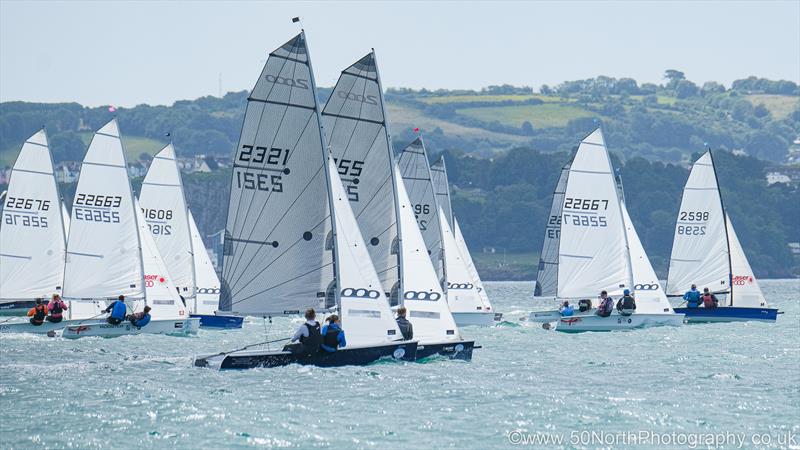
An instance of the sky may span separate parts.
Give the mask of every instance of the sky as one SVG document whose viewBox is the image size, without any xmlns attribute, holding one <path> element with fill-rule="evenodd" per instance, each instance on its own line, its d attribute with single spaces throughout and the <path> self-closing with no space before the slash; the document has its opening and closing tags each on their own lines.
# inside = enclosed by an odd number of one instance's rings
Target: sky
<svg viewBox="0 0 800 450">
<path fill-rule="evenodd" d="M 182 100 L 223 92 L 251 89 L 269 53 L 300 31 L 290 18 L 300 16 L 306 32 L 318 87 L 334 85 L 340 71 L 375 47 L 384 87 L 475 89 L 494 84 L 540 86 L 603 75 L 660 83 L 665 69 L 678 69 L 697 84 L 712 80 L 726 84 L 749 75 L 800 82 L 800 0 L 774 1 L 492 1 L 361 1 L 340 2 L 176 1 L 38 1 L 0 0 L 0 101 L 77 102 L 91 106 L 107 105 L 168 104 Z"/>
</svg>

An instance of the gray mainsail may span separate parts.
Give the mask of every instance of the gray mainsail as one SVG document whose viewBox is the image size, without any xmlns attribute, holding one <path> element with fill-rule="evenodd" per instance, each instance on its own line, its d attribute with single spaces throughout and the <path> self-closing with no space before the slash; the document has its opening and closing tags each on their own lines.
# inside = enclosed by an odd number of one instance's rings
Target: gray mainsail
<svg viewBox="0 0 800 450">
<path fill-rule="evenodd" d="M 561 224 L 565 190 L 569 174 L 570 163 L 563 167 L 554 192 L 550 213 L 547 221 L 539 264 L 534 296 L 556 297 L 558 284 L 558 265 Z"/>
<path fill-rule="evenodd" d="M 442 208 L 449 223 L 451 230 L 454 228 L 453 217 L 447 173 L 443 155 L 439 160 L 435 163 L 430 168 L 438 205 Z"/>
<path fill-rule="evenodd" d="M 269 55 L 263 70 L 249 97 L 239 143 L 235 153 L 225 237 L 223 276 L 220 310 L 247 313 L 291 313 L 303 308 L 318 305 L 335 276 L 331 252 L 325 250 L 330 224 L 324 154 L 312 69 L 303 32 Z"/>
<path fill-rule="evenodd" d="M 392 170 L 393 158 L 386 124 L 381 87 L 374 52 L 371 52 L 343 71 L 322 112 L 322 119 L 329 146 L 360 229 L 385 292 L 392 292 L 399 279 L 399 264 L 396 241 L 398 236 Z"/>
<path fill-rule="evenodd" d="M 439 222 L 438 207 L 427 154 L 422 138 L 418 137 L 401 152 L 398 162 L 408 195 L 421 233 L 439 279 L 444 280 L 444 266 L 441 227 Z"/>
</svg>

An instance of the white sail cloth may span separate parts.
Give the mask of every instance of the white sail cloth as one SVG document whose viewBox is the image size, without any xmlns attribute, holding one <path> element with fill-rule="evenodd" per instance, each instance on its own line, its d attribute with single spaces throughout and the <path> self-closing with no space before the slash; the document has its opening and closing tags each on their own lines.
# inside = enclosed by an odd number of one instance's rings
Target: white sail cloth
<svg viewBox="0 0 800 450">
<path fill-rule="evenodd" d="M 550 212 L 546 226 L 538 268 L 535 292 L 536 297 L 556 297 L 558 285 L 558 267 L 562 218 L 562 211 L 566 186 L 569 174 L 569 163 L 562 168 L 553 196 Z"/>
<path fill-rule="evenodd" d="M 457 219 L 453 216 L 455 240 L 461 256 L 466 265 L 467 270 L 478 294 L 482 301 L 485 310 L 491 310 L 492 306 L 484 287 L 476 267 L 474 263 L 463 236 Z"/>
<path fill-rule="evenodd" d="M 623 217 L 629 245 L 633 284 L 631 291 L 635 293 L 636 305 L 638 314 L 649 314 L 670 313 L 674 312 L 664 292 L 640 240 L 624 204 L 622 206 Z"/>
<path fill-rule="evenodd" d="M 768 306 L 765 298 L 756 279 L 729 218 L 726 213 L 727 235 L 730 240 L 731 262 L 731 278 L 732 282 L 730 298 L 730 306 L 758 308 Z"/>
<path fill-rule="evenodd" d="M 220 282 L 213 265 L 210 259 L 191 211 L 189 211 L 188 216 L 193 253 L 193 260 L 196 284 L 195 289 L 195 298 L 190 300 L 192 305 L 190 312 L 196 314 L 212 314 L 219 309 L 220 286 Z"/>
<path fill-rule="evenodd" d="M 468 270 L 466 262 L 458 249 L 458 245 L 449 225 L 444 209 L 439 206 L 440 223 L 442 227 L 447 279 L 447 297 L 450 310 L 455 313 L 484 311 L 484 304 Z"/>
<path fill-rule="evenodd" d="M 54 174 L 52 160 L 45 131 L 41 130 L 29 138 L 24 144 L 12 169 L 0 227 L 0 301 L 30 299 L 41 297 L 46 298 L 55 293 L 61 293 L 63 279 L 66 242 L 59 191 Z"/>
</svg>

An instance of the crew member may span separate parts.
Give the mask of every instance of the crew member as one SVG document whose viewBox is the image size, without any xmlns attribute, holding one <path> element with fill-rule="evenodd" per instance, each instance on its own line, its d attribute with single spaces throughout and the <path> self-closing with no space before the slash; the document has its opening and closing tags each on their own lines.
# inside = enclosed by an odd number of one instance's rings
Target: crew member
<svg viewBox="0 0 800 450">
<path fill-rule="evenodd" d="M 320 328 L 320 324 L 315 319 L 316 316 L 314 308 L 310 308 L 305 311 L 305 315 L 306 322 L 299 327 L 291 339 L 291 343 L 300 342 L 296 344 L 289 344 L 284 347 L 284 351 L 290 351 L 295 354 L 312 355 L 318 352 L 322 339 Z"/>
<path fill-rule="evenodd" d="M 687 303 L 687 308 L 698 308 L 701 300 L 701 295 L 697 288 L 695 284 L 691 284 L 691 289 L 684 294 L 683 298 Z"/>
<path fill-rule="evenodd" d="M 568 301 L 565 300 L 559 309 L 561 316 L 571 316 L 574 314 L 574 310 L 573 306 L 570 305 Z"/>
<path fill-rule="evenodd" d="M 47 320 L 52 323 L 60 323 L 63 319 L 63 312 L 69 308 L 63 301 L 58 294 L 53 294 L 52 298 L 47 307 L 49 314 L 47 317 Z"/>
<path fill-rule="evenodd" d="M 31 317 L 30 322 L 33 326 L 38 326 L 42 325 L 45 319 L 47 312 L 46 305 L 43 304 L 41 298 L 37 298 L 35 301 L 35 306 L 27 312 L 27 316 Z"/>
<path fill-rule="evenodd" d="M 628 316 L 632 315 L 636 309 L 636 305 L 635 300 L 628 288 L 623 291 L 623 297 L 619 300 L 617 304 L 617 308 L 621 315 Z"/>
<path fill-rule="evenodd" d="M 145 326 L 150 322 L 151 318 L 150 312 L 152 307 L 146 305 L 143 310 L 143 311 L 132 314 L 128 316 L 128 320 L 135 326 L 141 328 Z"/>
<path fill-rule="evenodd" d="M 403 305 L 397 309 L 397 316 L 396 321 L 404 339 L 405 340 L 409 340 L 413 339 L 413 327 L 411 323 L 406 319 L 407 310 Z"/>
<path fill-rule="evenodd" d="M 614 306 L 613 299 L 607 295 L 607 291 L 603 290 L 600 295 L 600 303 L 597 310 L 596 314 L 601 317 L 606 317 L 610 316 L 613 310 Z"/>
<path fill-rule="evenodd" d="M 335 352 L 340 347 L 345 347 L 346 345 L 345 334 L 340 325 L 340 321 L 337 315 L 333 314 L 326 319 L 328 323 L 322 327 L 321 333 L 322 337 L 322 343 L 319 347 L 325 351 L 331 353 Z"/>
<path fill-rule="evenodd" d="M 718 300 L 714 294 L 709 291 L 709 288 L 705 287 L 702 297 L 703 304 L 705 308 L 716 308 L 719 304 Z"/>
<path fill-rule="evenodd" d="M 112 303 L 103 311 L 107 313 L 111 313 L 107 320 L 108 324 L 116 325 L 120 324 L 125 319 L 127 308 L 124 301 L 124 295 L 120 295 L 117 300 Z"/>
</svg>

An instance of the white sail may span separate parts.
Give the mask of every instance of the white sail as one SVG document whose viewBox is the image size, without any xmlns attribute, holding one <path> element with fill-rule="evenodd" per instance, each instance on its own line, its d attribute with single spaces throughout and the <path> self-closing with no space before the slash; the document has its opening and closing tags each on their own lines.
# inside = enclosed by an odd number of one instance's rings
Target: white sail
<svg viewBox="0 0 800 450">
<path fill-rule="evenodd" d="M 635 229 L 624 203 L 622 209 L 625 227 L 627 235 L 630 255 L 633 284 L 632 292 L 634 292 L 637 307 L 636 313 L 643 314 L 673 313 L 672 308 L 663 290 Z"/>
<path fill-rule="evenodd" d="M 620 295 L 624 289 L 631 287 L 630 263 L 622 214 L 611 165 L 601 132 L 598 128 L 581 142 L 570 168 L 564 200 L 559 251 L 558 280 L 558 297 L 571 299 L 582 298 L 594 298 L 604 289 L 610 295 Z"/>
<path fill-rule="evenodd" d="M 562 168 L 553 196 L 550 213 L 548 217 L 538 268 L 537 277 L 534 295 L 540 297 L 556 297 L 558 286 L 558 271 L 559 247 L 562 218 L 562 210 L 564 203 L 564 196 L 569 173 L 569 163 Z"/>
<path fill-rule="evenodd" d="M 66 236 L 68 236 L 69 232 L 70 224 L 70 217 L 66 207 L 65 201 L 64 203 L 62 199 L 62 201 L 60 201 L 61 205 L 63 222 L 64 234 Z M 66 237 L 65 239 L 65 246 L 66 244 Z"/>
<path fill-rule="evenodd" d="M 187 318 L 188 314 L 181 298 L 163 259 L 160 254 L 157 245 L 143 216 L 142 209 L 137 202 L 137 216 L 139 227 L 139 234 L 142 244 L 142 262 L 145 275 L 145 288 L 146 296 L 145 300 L 137 302 L 133 309 L 137 312 L 142 310 L 145 304 L 152 308 L 151 315 L 153 319 L 180 319 Z"/>
<path fill-rule="evenodd" d="M 378 276 L 359 228 L 343 185 L 337 171 L 333 159 L 329 158 L 328 167 L 330 182 L 332 208 L 336 223 L 334 234 L 337 270 L 338 274 L 338 294 L 342 325 L 347 331 L 348 345 L 358 346 L 383 343 L 388 341 L 401 340 L 402 336 L 394 318 Z"/>
<path fill-rule="evenodd" d="M 72 209 L 72 218 L 68 242 L 63 295 L 69 299 L 92 299 L 116 297 L 121 294 L 132 299 L 144 297 L 142 265 L 136 211 L 127 172 L 127 166 L 116 119 L 113 119 L 95 133 L 82 164 Z"/>
<path fill-rule="evenodd" d="M 420 230 L 424 239 L 429 254 L 440 280 L 443 284 L 445 279 L 441 231 L 439 220 L 437 201 L 432 179 L 431 171 L 425 146 L 421 136 L 412 141 L 401 153 L 398 159 L 398 164 L 400 168 L 405 186 Z"/>
<path fill-rule="evenodd" d="M 189 302 L 193 302 L 192 314 L 212 314 L 218 309 L 220 289 L 220 282 L 213 265 L 210 259 L 191 212 L 189 211 L 189 221 L 193 252 L 194 264 L 196 276 L 196 297 Z"/>
<path fill-rule="evenodd" d="M 442 288 L 430 258 L 422 235 L 417 223 L 412 205 L 401 177 L 399 167 L 395 165 L 395 176 L 397 180 L 397 195 L 399 210 L 399 219 L 401 239 L 400 248 L 402 255 L 401 275 L 402 303 L 408 310 L 408 319 L 414 327 L 414 336 L 422 342 L 453 340 L 460 339 L 455 321 L 450 311 Z"/>
<path fill-rule="evenodd" d="M 444 159 L 442 155 L 439 160 L 431 166 L 431 174 L 438 205 L 444 212 L 449 226 L 452 230 L 454 226 L 452 209 L 450 197 L 449 182 Z"/>
<path fill-rule="evenodd" d="M 730 217 L 726 215 L 727 235 L 730 240 L 732 284 L 731 293 L 728 297 L 732 302 L 727 306 L 743 307 L 763 308 L 768 306 L 766 300 L 754 275 L 746 256 L 730 221 Z"/>
<path fill-rule="evenodd" d="M 683 196 L 676 224 L 667 284 L 667 295 L 681 295 L 695 283 L 700 290 L 707 287 L 713 292 L 729 291 L 730 263 L 728 241 L 723 210 L 712 156 L 710 150 L 700 157 L 693 166 L 683 192 Z"/>
<path fill-rule="evenodd" d="M 24 144 L 12 170 L 0 225 L 0 301 L 30 299 L 41 297 L 46 298 L 55 293 L 61 293 L 64 273 L 64 263 L 66 244 L 59 191 L 54 174 L 52 160 L 45 132 L 41 130 L 29 138 Z"/>
<path fill-rule="evenodd" d="M 455 239 L 460 253 L 467 266 L 467 270 L 476 289 L 481 299 L 486 310 L 491 310 L 492 307 L 476 267 L 469 251 L 457 220 L 454 215 L 453 219 Z"/>
<path fill-rule="evenodd" d="M 484 304 L 468 270 L 466 262 L 458 249 L 458 245 L 448 223 L 446 214 L 440 205 L 439 213 L 442 230 L 447 278 L 447 297 L 450 310 L 454 313 L 484 311 Z"/>
<path fill-rule="evenodd" d="M 293 312 L 310 307 L 318 307 L 333 279 L 331 253 L 325 250 L 326 237 L 330 228 L 323 144 L 312 72 L 305 37 L 303 32 L 271 53 L 258 80 L 249 97 L 240 139 L 234 159 L 225 236 L 222 289 L 219 310 L 255 314 Z"/>
<path fill-rule="evenodd" d="M 398 258 L 396 251 L 397 223 L 392 172 L 393 156 L 389 141 L 380 83 L 374 52 L 370 52 L 342 72 L 321 114 L 329 148 L 333 156 L 356 218 L 368 245 L 368 250 L 386 292 L 393 292 L 399 277 Z"/>
<path fill-rule="evenodd" d="M 187 209 L 180 172 L 172 144 L 169 144 L 156 154 L 143 181 L 139 199 L 143 215 L 164 261 L 166 264 L 175 284 L 184 298 L 194 297 L 195 277 L 193 262 L 193 253 L 187 216 Z"/>
</svg>

